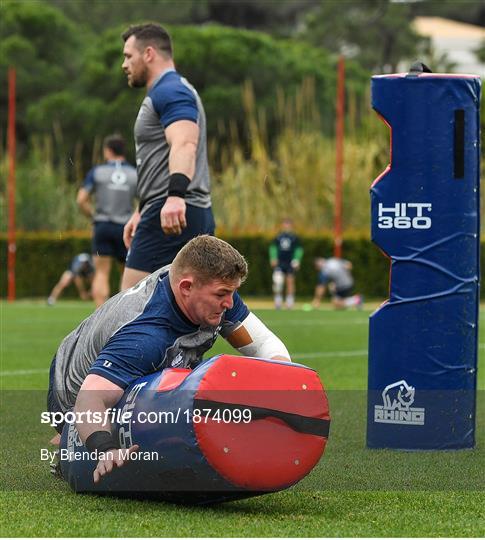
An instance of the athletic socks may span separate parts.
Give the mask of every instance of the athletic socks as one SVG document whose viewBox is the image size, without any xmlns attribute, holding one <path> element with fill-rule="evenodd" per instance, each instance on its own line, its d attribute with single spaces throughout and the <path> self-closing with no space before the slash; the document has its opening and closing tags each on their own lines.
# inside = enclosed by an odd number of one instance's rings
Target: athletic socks
<svg viewBox="0 0 485 540">
<path fill-rule="evenodd" d="M 344 299 L 344 303 L 345 307 L 350 307 L 354 306 L 359 307 L 362 305 L 363 301 L 362 296 L 358 294 L 351 297 Z"/>
</svg>

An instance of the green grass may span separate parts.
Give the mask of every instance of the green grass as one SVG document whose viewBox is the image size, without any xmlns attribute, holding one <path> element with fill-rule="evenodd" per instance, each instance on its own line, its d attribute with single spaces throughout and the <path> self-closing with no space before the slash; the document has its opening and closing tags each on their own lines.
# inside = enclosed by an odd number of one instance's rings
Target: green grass
<svg viewBox="0 0 485 540">
<path fill-rule="evenodd" d="M 40 412 L 45 409 L 45 396 L 50 360 L 60 340 L 92 310 L 88 304 L 64 301 L 52 309 L 36 302 L 0 303 L 2 317 L 0 363 L 2 397 L 1 402 L 1 503 L 3 519 L 0 528 L 0 536 L 99 536 L 116 537 L 151 536 L 228 537 L 261 536 L 289 537 L 312 536 L 485 536 L 485 427 L 485 371 L 479 369 L 479 399 L 476 449 L 456 452 L 408 452 L 367 450 L 365 446 L 365 425 L 368 312 L 301 311 L 285 312 L 262 310 L 256 312 L 285 341 L 296 360 L 317 369 L 329 394 L 332 420 L 331 432 L 325 455 L 309 476 L 292 489 L 275 494 L 208 507 L 186 507 L 160 502 L 137 501 L 73 494 L 65 483 L 50 476 L 46 462 L 40 462 L 39 454 L 51 435 L 51 429 L 39 423 Z M 231 350 L 223 341 L 217 342 L 214 354 Z"/>
</svg>

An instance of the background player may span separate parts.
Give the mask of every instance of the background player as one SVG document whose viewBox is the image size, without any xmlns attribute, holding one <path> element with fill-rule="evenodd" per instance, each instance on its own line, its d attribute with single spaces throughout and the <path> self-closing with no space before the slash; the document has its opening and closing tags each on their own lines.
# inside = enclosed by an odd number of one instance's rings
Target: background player
<svg viewBox="0 0 485 540">
<path fill-rule="evenodd" d="M 95 273 L 92 285 L 92 295 L 97 307 L 106 301 L 110 293 L 110 286 L 109 281 L 113 258 L 123 265 L 128 253 L 123 241 L 123 230 L 133 211 L 137 180 L 136 170 L 125 160 L 125 142 L 120 135 L 111 135 L 104 140 L 103 147 L 103 152 L 106 163 L 95 167 L 89 171 L 77 196 L 77 202 L 82 212 L 88 217 L 93 219 L 93 227 L 92 250 L 95 269 Z M 95 207 L 92 206 L 91 197 L 94 193 L 95 199 Z"/>
<path fill-rule="evenodd" d="M 281 232 L 275 237 L 270 246 L 269 251 L 270 264 L 273 271 L 272 277 L 273 283 L 274 302 L 276 309 L 281 309 L 283 302 L 283 291 L 286 281 L 286 306 L 289 310 L 293 307 L 295 298 L 295 273 L 300 267 L 301 260 L 303 255 L 303 250 L 299 239 L 293 231 L 293 224 L 291 219 L 286 218 L 282 221 L 281 228 Z"/>
<path fill-rule="evenodd" d="M 147 95 L 143 101 L 135 123 L 136 158 L 137 162 L 139 207 L 125 227 L 124 240 L 129 250 L 122 282 L 122 289 L 129 288 L 150 273 L 171 262 L 181 247 L 192 238 L 200 234 L 213 234 L 215 227 L 211 206 L 209 169 L 207 160 L 206 119 L 202 103 L 197 93 L 187 80 L 176 72 L 172 54 L 171 40 L 165 29 L 155 24 L 145 24 L 129 28 L 122 36 L 124 40 L 124 61 L 122 65 L 130 87 L 146 87 Z"/>
<path fill-rule="evenodd" d="M 247 263 L 240 253 L 226 242 L 205 234 L 192 240 L 179 252 L 169 270 L 162 268 L 128 291 L 120 293 L 106 302 L 63 340 L 52 362 L 49 379 L 48 406 L 50 412 L 65 412 L 73 408 L 76 412 L 91 411 L 105 411 L 118 403 L 127 387 L 136 379 L 167 367 L 196 367 L 220 335 L 244 355 L 286 361 L 291 361 L 286 346 L 247 308 L 236 291 L 247 276 Z M 90 451 L 104 451 L 120 448 L 111 436 L 110 427 L 85 422 L 77 425 L 79 435 Z M 115 466 L 122 466 L 123 460 L 115 451 L 117 457 L 112 460 L 100 460 L 94 474 L 95 482 Z"/>
<path fill-rule="evenodd" d="M 317 284 L 312 305 L 316 308 L 320 306 L 321 301 L 328 285 L 332 298 L 332 303 L 336 309 L 344 309 L 348 307 L 353 307 L 362 308 L 363 302 L 363 297 L 359 294 L 354 294 L 354 280 L 351 273 L 352 267 L 352 262 L 342 259 L 333 257 L 328 259 L 322 258 L 315 259 L 315 266 L 319 272 Z"/>
<path fill-rule="evenodd" d="M 47 305 L 54 305 L 64 289 L 74 282 L 80 297 L 83 300 L 89 300 L 91 297 L 91 285 L 94 273 L 94 268 L 91 256 L 86 253 L 82 253 L 75 256 L 72 260 L 69 269 L 64 271 L 59 280 L 52 290 L 47 300 Z"/>
</svg>

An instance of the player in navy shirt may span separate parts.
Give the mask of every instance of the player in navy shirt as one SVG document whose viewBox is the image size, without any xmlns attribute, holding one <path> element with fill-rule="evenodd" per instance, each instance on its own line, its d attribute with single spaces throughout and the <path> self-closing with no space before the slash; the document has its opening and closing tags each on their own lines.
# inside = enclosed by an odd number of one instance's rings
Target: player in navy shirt
<svg viewBox="0 0 485 540">
<path fill-rule="evenodd" d="M 286 218 L 282 221 L 281 232 L 274 239 L 271 244 L 269 250 L 270 264 L 273 270 L 273 284 L 274 300 L 276 309 L 281 309 L 283 301 L 283 289 L 286 281 L 286 307 L 289 309 L 293 308 L 295 296 L 295 272 L 299 269 L 303 254 L 303 250 L 299 239 L 293 231 L 293 224 L 291 219 Z"/>
<path fill-rule="evenodd" d="M 122 282 L 122 289 L 130 287 L 157 269 L 171 262 L 182 246 L 192 238 L 200 234 L 214 234 L 215 224 L 211 208 L 210 179 L 207 157 L 206 120 L 203 105 L 195 89 L 175 70 L 170 37 L 161 26 L 154 24 L 145 24 L 129 28 L 123 35 L 124 43 L 124 61 L 122 65 L 130 87 L 146 87 L 147 94 L 142 103 L 134 127 L 138 181 L 139 208 L 125 226 L 124 241 L 129 250 Z"/>
<path fill-rule="evenodd" d="M 110 135 L 103 142 L 103 152 L 106 162 L 91 169 L 85 177 L 84 183 L 77 196 L 77 202 L 82 212 L 93 220 L 93 230 L 92 249 L 95 271 L 92 287 L 93 298 L 97 307 L 106 301 L 110 293 L 109 280 L 113 259 L 124 265 L 127 253 L 123 240 L 123 232 L 124 226 L 132 215 L 135 200 L 137 180 L 136 170 L 125 160 L 125 141 L 120 135 Z M 95 203 L 94 208 L 91 202 L 91 197 L 94 193 Z"/>
<path fill-rule="evenodd" d="M 212 236 L 204 235 L 192 240 L 179 252 L 169 270 L 163 268 L 150 275 L 134 287 L 111 298 L 67 336 L 60 345 L 51 366 L 47 408 L 52 412 L 66 412 L 74 408 L 76 412 L 104 411 L 116 405 L 129 385 L 139 378 L 167 367 L 195 367 L 220 335 L 244 355 L 290 361 L 290 356 L 284 344 L 249 310 L 236 292 L 247 274 L 247 265 L 240 253 L 227 243 Z M 76 425 L 82 441 L 89 447 L 98 447 L 98 442 L 106 450 L 118 447 L 111 445 L 110 426 L 84 422 Z M 95 472 L 95 479 L 110 471 L 114 465 L 122 465 L 123 460 L 117 459 L 108 462 L 100 461 Z"/>
</svg>

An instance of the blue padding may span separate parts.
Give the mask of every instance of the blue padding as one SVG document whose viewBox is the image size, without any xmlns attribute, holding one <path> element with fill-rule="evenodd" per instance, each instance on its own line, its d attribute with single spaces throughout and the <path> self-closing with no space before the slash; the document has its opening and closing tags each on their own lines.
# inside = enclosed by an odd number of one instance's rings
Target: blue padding
<svg viewBox="0 0 485 540">
<path fill-rule="evenodd" d="M 167 499 L 181 498 L 185 501 L 196 501 L 230 499 L 236 488 L 225 480 L 209 465 L 198 447 L 191 419 L 194 397 L 204 375 L 219 357 L 217 356 L 197 367 L 179 386 L 169 391 L 157 391 L 163 372 L 158 372 L 139 379 L 128 388 L 116 409 L 132 412 L 131 419 L 137 419 L 142 410 L 146 419 L 151 412 L 156 414 L 163 410 L 167 421 L 159 423 L 144 423 L 128 422 L 114 425 L 114 433 L 123 448 L 129 448 L 134 440 L 144 452 L 157 452 L 159 458 L 128 462 L 120 469 L 116 469 L 95 485 L 92 478 L 97 461 L 88 459 L 62 460 L 61 465 L 63 477 L 75 492 L 95 492 L 129 494 L 140 493 L 152 493 Z M 78 437 L 75 425 L 64 427 L 61 442 L 61 448 L 80 452 L 87 451 Z"/>
<path fill-rule="evenodd" d="M 116 407 L 119 414 L 113 425 L 112 433 L 122 448 L 129 448 L 135 443 L 139 445 L 141 459 L 127 462 L 122 468 L 115 469 L 96 485 L 93 480 L 93 473 L 98 460 L 92 459 L 79 437 L 75 424 L 66 424 L 63 430 L 60 443 L 62 476 L 75 492 L 115 494 L 123 496 L 154 496 L 161 499 L 187 503 L 213 503 L 259 495 L 261 491 L 250 490 L 234 485 L 220 475 L 208 462 L 198 445 L 193 423 L 194 399 L 204 377 L 222 355 L 218 355 L 202 363 L 187 375 L 178 386 L 159 389 L 164 370 L 139 379 L 129 387 Z M 253 360 L 282 366 L 288 363 L 274 360 Z M 139 419 L 157 418 L 162 413 L 161 421 L 140 423 Z M 124 421 L 120 414 L 131 412 L 129 421 Z M 307 369 L 304 365 L 292 363 L 291 367 Z"/>
<path fill-rule="evenodd" d="M 456 449 L 474 447 L 479 291 L 479 120 L 480 79 L 476 77 L 423 74 L 413 77 L 391 75 L 372 77 L 372 105 L 392 129 L 391 169 L 375 181 L 371 189 L 372 239 L 391 260 L 389 300 L 370 317 L 367 445 L 372 448 L 419 449 Z M 464 114 L 464 128 L 455 120 Z"/>
</svg>

